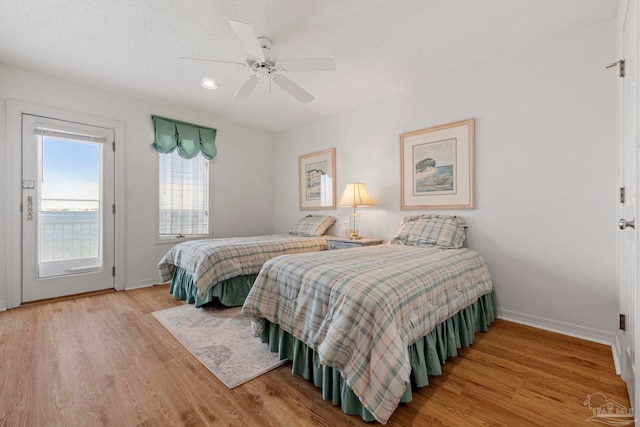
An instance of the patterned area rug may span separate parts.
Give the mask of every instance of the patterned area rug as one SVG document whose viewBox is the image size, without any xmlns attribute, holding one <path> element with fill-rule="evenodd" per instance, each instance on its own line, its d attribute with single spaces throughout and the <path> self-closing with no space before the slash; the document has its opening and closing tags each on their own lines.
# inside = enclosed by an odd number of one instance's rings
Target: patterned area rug
<svg viewBox="0 0 640 427">
<path fill-rule="evenodd" d="M 208 369 L 229 388 L 233 388 L 261 375 L 287 362 L 287 360 L 279 360 L 277 353 L 271 353 L 268 349 L 268 345 L 261 343 L 260 339 L 252 335 L 250 320 L 242 316 L 240 307 L 206 306 L 199 309 L 190 304 L 186 304 L 152 313 L 168 331 Z"/>
</svg>

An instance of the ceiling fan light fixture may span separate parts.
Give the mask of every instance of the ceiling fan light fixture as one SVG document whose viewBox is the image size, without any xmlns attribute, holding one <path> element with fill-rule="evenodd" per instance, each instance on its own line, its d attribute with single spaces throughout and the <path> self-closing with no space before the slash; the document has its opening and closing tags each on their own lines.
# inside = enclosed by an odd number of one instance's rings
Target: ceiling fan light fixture
<svg viewBox="0 0 640 427">
<path fill-rule="evenodd" d="M 206 89 L 211 90 L 217 89 L 218 86 L 216 84 L 212 79 L 207 78 L 203 78 L 201 82 L 201 86 Z"/>
</svg>

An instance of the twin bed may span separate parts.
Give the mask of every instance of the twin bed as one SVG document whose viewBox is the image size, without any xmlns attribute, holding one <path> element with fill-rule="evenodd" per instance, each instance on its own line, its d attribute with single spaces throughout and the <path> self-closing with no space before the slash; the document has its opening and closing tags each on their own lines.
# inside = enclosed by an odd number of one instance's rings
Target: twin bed
<svg viewBox="0 0 640 427">
<path fill-rule="evenodd" d="M 193 304 L 198 308 L 205 304 L 216 300 L 227 306 L 237 306 L 242 305 L 262 265 L 269 259 L 285 254 L 322 251 L 327 249 L 327 242 L 324 233 L 336 221 L 333 216 L 309 215 L 302 218 L 293 226 L 288 234 L 196 240 L 183 242 L 172 247 L 159 262 L 158 267 L 160 276 L 163 282 L 171 280 L 170 291 L 174 298 Z"/>
<path fill-rule="evenodd" d="M 471 345 L 476 331 L 485 331 L 495 319 L 495 304 L 491 279 L 483 256 L 463 246 L 465 225 L 462 218 L 434 215 L 404 217 L 396 236 L 389 243 L 371 247 L 278 256 L 265 261 L 247 295 L 242 310 L 252 321 L 254 334 L 269 344 L 271 350 L 292 361 L 292 373 L 301 375 L 322 389 L 323 398 L 339 406 L 348 414 L 358 414 L 365 420 L 385 424 L 399 403 L 411 400 L 412 388 L 428 386 L 428 375 L 439 375 L 445 359 L 456 356 L 458 349 Z"/>
</svg>

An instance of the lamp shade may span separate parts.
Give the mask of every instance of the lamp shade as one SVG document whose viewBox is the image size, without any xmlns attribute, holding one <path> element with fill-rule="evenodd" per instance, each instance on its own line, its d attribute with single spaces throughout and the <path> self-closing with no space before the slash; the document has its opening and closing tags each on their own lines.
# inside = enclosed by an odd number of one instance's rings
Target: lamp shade
<svg viewBox="0 0 640 427">
<path fill-rule="evenodd" d="M 348 206 L 354 208 L 358 206 L 373 206 L 374 204 L 369 195 L 366 189 L 364 184 L 356 182 L 357 183 L 350 183 L 346 185 L 342 195 L 339 202 L 339 206 L 343 206 L 344 207 Z"/>
</svg>

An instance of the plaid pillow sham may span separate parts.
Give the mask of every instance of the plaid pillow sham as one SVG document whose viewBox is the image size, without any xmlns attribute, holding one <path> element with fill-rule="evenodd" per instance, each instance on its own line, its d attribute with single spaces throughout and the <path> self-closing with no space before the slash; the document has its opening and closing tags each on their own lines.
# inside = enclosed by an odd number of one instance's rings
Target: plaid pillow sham
<svg viewBox="0 0 640 427">
<path fill-rule="evenodd" d="M 311 236 L 322 236 L 325 232 L 336 220 L 333 216 L 317 215 L 309 215 L 302 218 L 293 226 L 289 232 L 290 234 L 310 237 Z"/>
<path fill-rule="evenodd" d="M 446 249 L 462 247 L 465 237 L 465 233 L 464 229 L 466 226 L 464 219 L 454 216 L 432 215 L 421 215 L 419 216 L 407 216 L 402 219 L 396 235 L 390 242 L 391 243 L 418 246 L 433 246 Z"/>
</svg>

